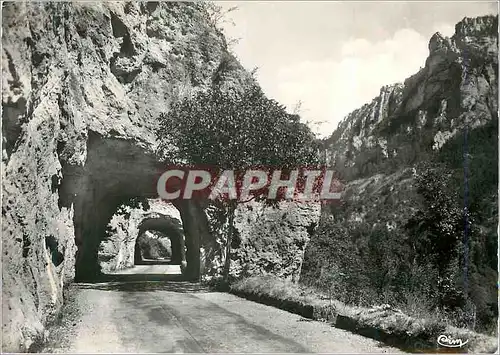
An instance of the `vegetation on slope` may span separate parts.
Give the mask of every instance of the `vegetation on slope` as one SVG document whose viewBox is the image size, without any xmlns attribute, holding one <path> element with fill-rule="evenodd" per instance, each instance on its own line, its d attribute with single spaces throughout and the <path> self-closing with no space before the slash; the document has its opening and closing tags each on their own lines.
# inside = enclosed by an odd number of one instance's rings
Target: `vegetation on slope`
<svg viewBox="0 0 500 355">
<path fill-rule="evenodd" d="M 454 338 L 469 339 L 466 351 L 478 353 L 493 353 L 497 347 L 497 338 L 457 328 L 447 325 L 445 319 L 440 318 L 440 313 L 425 313 L 421 311 L 410 313 L 387 304 L 371 307 L 363 307 L 351 306 L 331 298 L 320 290 L 277 278 L 271 275 L 241 279 L 230 286 L 230 292 L 258 302 L 277 307 L 300 315 L 306 318 L 330 322 L 337 327 L 358 333 L 393 345 L 410 352 L 434 352 L 438 347 L 435 341 L 440 334 L 447 334 Z"/>
<path fill-rule="evenodd" d="M 170 259 L 172 256 L 171 243 L 168 237 L 160 232 L 154 231 L 149 231 L 145 233 L 138 238 L 137 245 L 140 249 L 141 256 L 145 259 L 152 259 L 156 260 L 161 259 Z"/>
<path fill-rule="evenodd" d="M 325 213 L 319 229 L 309 245 L 303 267 L 301 282 L 331 292 L 335 298 L 346 303 L 364 306 L 387 303 L 411 312 L 418 310 L 426 314 L 435 313 L 450 324 L 487 332 L 495 332 L 498 314 L 496 289 L 497 241 L 496 231 L 498 166 L 494 163 L 498 158 L 498 120 L 494 120 L 487 125 L 471 130 L 467 133 L 467 180 L 464 179 L 464 134 L 460 134 L 446 143 L 438 154 L 430 161 L 416 165 L 413 175 L 408 181 L 410 188 L 403 196 L 395 196 L 393 201 L 386 203 L 396 191 L 396 179 L 386 186 L 380 184 L 370 193 L 357 191 L 370 211 L 356 223 L 346 217 L 360 207 L 349 198 L 342 208 Z M 466 195 L 468 208 L 464 209 Z"/>
</svg>

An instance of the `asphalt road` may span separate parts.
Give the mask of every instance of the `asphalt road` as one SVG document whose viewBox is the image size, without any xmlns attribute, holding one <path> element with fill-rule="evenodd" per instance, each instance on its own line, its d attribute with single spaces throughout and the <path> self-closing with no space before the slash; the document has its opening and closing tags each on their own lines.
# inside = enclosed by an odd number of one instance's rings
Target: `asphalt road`
<svg viewBox="0 0 500 355">
<path fill-rule="evenodd" d="M 334 328 L 325 323 L 307 320 L 295 314 L 245 300 L 229 294 L 209 291 L 198 284 L 170 281 L 142 282 L 112 282 L 93 284 L 79 284 L 73 288 L 65 310 L 62 324 L 51 331 L 50 344 L 43 352 L 88 353 L 128 353 L 132 352 L 151 353 L 253 352 L 264 353 L 289 352 L 340 352 L 344 353 L 383 352 L 401 352 L 370 339 Z"/>
</svg>

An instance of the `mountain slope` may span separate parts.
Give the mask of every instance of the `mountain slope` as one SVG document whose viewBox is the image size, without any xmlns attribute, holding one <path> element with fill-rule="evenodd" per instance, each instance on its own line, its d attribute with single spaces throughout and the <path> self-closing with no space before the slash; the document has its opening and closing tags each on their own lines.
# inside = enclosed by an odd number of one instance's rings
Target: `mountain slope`
<svg viewBox="0 0 500 355">
<path fill-rule="evenodd" d="M 174 2 L 158 3 L 111 2 L 107 3 L 55 3 L 11 2 L 2 4 L 2 97 L 2 181 L 3 351 L 27 351 L 44 338 L 45 325 L 56 317 L 63 301 L 63 288 L 74 280 L 76 246 L 81 251 L 87 247 L 81 246 L 108 223 L 106 207 L 120 192 L 127 194 L 139 184 L 137 177 L 151 168 L 151 154 L 156 144 L 155 129 L 159 115 L 167 110 L 171 102 L 182 98 L 192 92 L 214 86 L 240 88 L 253 79 L 229 52 L 223 35 L 215 28 L 202 4 Z M 144 186 L 154 186 L 153 178 L 145 177 Z M 126 186 L 114 186 L 120 178 L 126 182 Z"/>
<path fill-rule="evenodd" d="M 344 173 L 347 180 L 376 173 L 392 171 L 425 159 L 443 145 L 448 139 L 461 131 L 466 124 L 471 127 L 478 127 L 496 118 L 498 107 L 498 41 L 497 36 L 498 18 L 493 16 L 485 16 L 472 19 L 466 18 L 456 25 L 455 33 L 451 38 L 447 38 L 438 33 L 434 34 L 429 43 L 429 55 L 423 68 L 416 74 L 405 80 L 404 84 L 396 84 L 383 87 L 380 91 L 380 95 L 367 104 L 349 114 L 339 125 L 335 132 L 325 142 L 325 149 L 329 161 L 338 170 Z"/>
<path fill-rule="evenodd" d="M 350 303 L 362 304 L 393 303 L 405 309 L 431 314 L 438 308 L 460 326 L 474 324 L 480 329 L 493 329 L 497 315 L 496 285 L 498 192 L 498 16 L 485 16 L 476 18 L 465 18 L 456 25 L 454 35 L 449 39 L 437 33 L 429 41 L 429 55 L 422 69 L 403 83 L 382 87 L 379 96 L 347 116 L 332 135 L 324 141 L 324 153 L 329 164 L 347 181 L 342 206 L 325 207 L 317 234 L 308 245 L 302 269 L 301 282 L 324 288 L 333 287 L 334 296 Z M 440 256 L 450 254 L 450 261 Z"/>
</svg>

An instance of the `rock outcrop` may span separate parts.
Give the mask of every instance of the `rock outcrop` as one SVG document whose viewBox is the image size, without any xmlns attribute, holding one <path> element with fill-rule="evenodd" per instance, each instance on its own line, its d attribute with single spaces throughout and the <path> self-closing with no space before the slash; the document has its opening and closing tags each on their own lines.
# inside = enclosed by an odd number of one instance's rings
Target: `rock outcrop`
<svg viewBox="0 0 500 355">
<path fill-rule="evenodd" d="M 231 274 L 235 277 L 246 277 L 270 274 L 297 282 L 300 278 L 300 272 L 306 247 L 319 222 L 321 207 L 319 203 L 300 203 L 282 202 L 275 208 L 256 203 L 248 203 L 240 206 L 235 215 L 235 223 L 236 235 L 233 239 Z"/>
<path fill-rule="evenodd" d="M 395 225 L 399 223 L 398 219 L 405 220 L 414 210 L 416 193 L 413 187 L 414 179 L 411 169 L 419 162 L 429 160 L 439 154 L 447 141 L 462 140 L 465 126 L 473 133 L 475 129 L 492 126 L 498 121 L 498 16 L 485 16 L 472 19 L 465 18 L 455 26 L 455 34 L 451 38 L 443 37 L 439 32 L 433 35 L 429 43 L 429 55 L 423 68 L 404 82 L 382 87 L 379 96 L 347 116 L 329 138 L 325 140 L 324 153 L 329 164 L 336 169 L 347 183 L 344 198 L 346 204 L 343 212 L 348 220 L 375 223 L 389 221 Z M 453 151 L 455 155 L 463 152 Z M 398 214 L 394 213 L 397 206 Z"/>
<path fill-rule="evenodd" d="M 3 351 L 27 351 L 44 338 L 44 325 L 55 317 L 63 301 L 63 286 L 75 278 L 75 257 L 78 277 L 85 278 L 97 272 L 98 235 L 104 235 L 108 222 L 119 206 L 132 197 L 155 195 L 154 182 L 160 168 L 152 153 L 156 145 L 154 130 L 159 115 L 167 111 L 170 103 L 194 92 L 215 85 L 238 88 L 253 80 L 228 51 L 223 35 L 212 24 L 202 4 L 166 2 L 156 3 L 54 3 L 13 2 L 3 5 L 2 98 L 2 178 Z"/>
<path fill-rule="evenodd" d="M 349 180 L 373 175 L 379 173 L 387 174 L 425 159 L 442 147 L 445 142 L 456 135 L 467 125 L 471 128 L 482 126 L 488 122 L 497 119 L 498 103 L 498 42 L 497 31 L 498 17 L 486 16 L 472 19 L 466 18 L 457 24 L 455 34 L 450 38 L 443 37 L 439 32 L 433 35 L 429 43 L 429 55 L 423 68 L 404 82 L 381 88 L 380 94 L 369 103 L 349 114 L 339 125 L 335 132 L 325 141 L 325 153 L 329 162 Z"/>
<path fill-rule="evenodd" d="M 2 99 L 2 303 L 3 352 L 31 351 L 46 337 L 46 326 L 55 319 L 63 302 L 63 288 L 74 280 L 91 280 L 100 274 L 100 264 L 110 270 L 132 265 L 134 241 L 142 227 L 153 230 L 163 223 L 161 213 L 152 217 L 141 212 L 131 219 L 114 220 L 117 240 L 105 242 L 99 254 L 99 247 L 117 210 L 133 198 L 152 199 L 157 197 L 156 180 L 164 168 L 155 155 L 157 118 L 168 110 L 172 103 L 197 91 L 213 87 L 240 90 L 254 81 L 228 50 L 225 40 L 202 3 L 158 2 L 54 3 L 32 2 L 3 4 Z M 351 178 L 365 178 L 377 172 L 392 172 L 399 169 L 401 161 L 412 163 L 416 146 L 436 149 L 467 122 L 475 127 L 497 118 L 497 62 L 496 17 L 461 21 L 451 40 L 436 35 L 431 42 L 431 54 L 425 68 L 402 85 L 385 88 L 380 98 L 347 118 L 328 142 L 326 151 L 332 162 Z M 283 205 L 277 210 L 243 204 L 237 212 L 233 270 L 234 276 L 273 273 L 296 280 L 299 276 L 304 250 L 319 218 L 319 205 L 305 206 Z M 186 274 L 197 278 L 200 273 L 220 270 L 224 232 L 199 204 L 188 200 L 175 207 L 183 225 L 185 255 L 173 253 L 187 260 Z M 408 129 L 420 138 L 408 139 Z"/>
<path fill-rule="evenodd" d="M 403 82 L 382 87 L 379 96 L 347 116 L 329 138 L 324 141 L 324 153 L 327 161 L 341 176 L 346 183 L 341 208 L 323 209 L 320 225 L 322 235 L 312 239 L 306 252 L 302 272 L 302 280 L 312 285 L 321 278 L 322 287 L 330 287 L 334 279 L 338 284 L 337 292 L 351 302 L 377 302 L 385 297 L 395 302 L 403 302 L 401 294 L 406 291 L 405 286 L 394 292 L 395 278 L 410 274 L 417 269 L 410 266 L 411 273 L 403 270 L 408 265 L 398 253 L 406 253 L 413 240 L 408 223 L 417 211 L 425 210 L 423 198 L 417 191 L 416 176 L 429 168 L 442 169 L 453 183 L 448 186 L 453 193 L 453 207 L 474 214 L 473 227 L 469 230 L 464 220 L 453 236 L 457 239 L 462 255 L 467 255 L 470 266 L 465 283 L 468 288 L 468 297 L 477 315 L 477 322 L 487 327 L 497 315 L 496 278 L 496 256 L 488 251 L 497 249 L 498 181 L 498 62 L 498 16 L 486 16 L 475 18 L 465 18 L 455 26 L 455 34 L 449 39 L 436 32 L 429 41 L 429 55 L 423 68 Z M 368 259 L 379 261 L 381 270 L 360 270 L 365 266 L 358 263 Z M 363 291 L 352 290 L 353 279 L 363 283 Z M 433 268 L 415 271 L 415 275 L 429 276 Z M 422 280 L 416 280 L 416 292 L 424 288 Z M 474 246 L 469 250 L 462 245 L 462 239 Z M 333 260 L 332 255 L 341 258 L 346 254 L 344 260 Z M 435 230 L 432 238 L 442 238 Z M 457 274 L 464 271 L 456 266 Z M 328 253 L 335 248 L 338 253 Z M 426 296 L 420 299 L 427 302 Z"/>
<path fill-rule="evenodd" d="M 231 261 L 229 275 L 233 279 L 261 275 L 271 274 L 289 280 L 298 281 L 306 247 L 319 222 L 321 207 L 319 203 L 311 202 L 306 203 L 282 201 L 276 206 L 267 206 L 260 202 L 252 201 L 238 205 L 235 211 L 234 226 L 230 254 Z M 207 280 L 223 274 L 224 261 L 226 257 L 225 247 L 228 233 L 228 220 L 223 211 L 212 206 L 207 209 L 207 214 L 211 233 L 214 237 L 218 246 L 216 254 L 211 256 L 205 255 L 205 259 L 209 257 L 213 261 L 206 267 L 205 276 Z"/>
</svg>

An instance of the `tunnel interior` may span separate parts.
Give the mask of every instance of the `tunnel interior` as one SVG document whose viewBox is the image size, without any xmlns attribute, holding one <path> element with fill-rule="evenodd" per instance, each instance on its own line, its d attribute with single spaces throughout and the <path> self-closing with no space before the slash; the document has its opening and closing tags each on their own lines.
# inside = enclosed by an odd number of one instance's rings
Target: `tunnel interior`
<svg viewBox="0 0 500 355">
<path fill-rule="evenodd" d="M 59 207 L 74 208 L 73 224 L 77 249 L 75 271 L 75 282 L 89 282 L 98 280 L 103 276 L 98 259 L 99 245 L 106 236 L 107 226 L 118 208 L 132 199 L 153 199 L 158 198 L 156 186 L 159 176 L 165 171 L 165 166 L 153 155 L 148 153 L 138 142 L 125 139 L 108 137 L 89 131 L 87 141 L 85 166 L 74 164 L 71 160 L 74 155 L 74 148 L 69 145 L 60 144 L 57 149 L 61 162 L 63 179 L 58 187 L 59 197 Z M 202 266 L 200 250 L 201 246 L 211 249 L 215 242 L 209 232 L 208 223 L 205 213 L 196 200 L 182 200 L 172 202 L 181 214 L 184 239 L 177 238 L 175 232 L 163 222 L 144 221 L 143 230 L 155 230 L 171 236 L 173 250 L 180 243 L 184 243 L 183 253 L 172 251 L 178 261 L 179 257 L 187 263 L 182 274 L 188 280 L 198 280 L 202 272 Z M 164 224 L 158 227 L 150 226 L 156 223 Z"/>
<path fill-rule="evenodd" d="M 167 263 L 172 263 L 172 243 L 170 238 L 159 231 L 151 230 L 147 230 L 138 236 L 135 244 L 134 253 L 134 265 L 139 265 L 147 262 L 151 262 L 160 264 Z"/>
<path fill-rule="evenodd" d="M 166 264 L 187 266 L 186 257 L 185 242 L 183 228 L 177 219 L 169 216 L 161 216 L 154 218 L 147 218 L 142 221 L 139 227 L 138 235 L 135 243 L 134 254 L 134 265 L 155 264 Z"/>
</svg>

